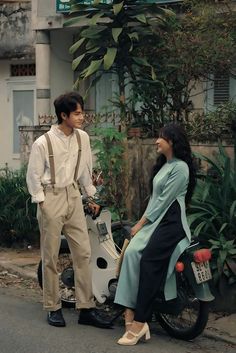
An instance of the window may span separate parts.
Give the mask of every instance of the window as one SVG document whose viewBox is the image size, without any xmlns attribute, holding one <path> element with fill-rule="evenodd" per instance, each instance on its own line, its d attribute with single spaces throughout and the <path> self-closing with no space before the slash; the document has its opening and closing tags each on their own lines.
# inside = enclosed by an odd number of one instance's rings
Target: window
<svg viewBox="0 0 236 353">
<path fill-rule="evenodd" d="M 205 107 L 206 111 L 214 111 L 217 107 L 218 105 L 229 102 L 230 101 L 236 102 L 236 78 L 230 75 L 230 74 L 224 73 L 226 74 L 219 74 L 211 75 L 209 81 L 206 82 Z"/>
<path fill-rule="evenodd" d="M 13 154 L 13 159 L 20 159 L 20 141 L 19 126 L 33 126 L 37 122 L 35 114 L 36 114 L 36 96 L 35 77 L 12 77 L 7 79 L 8 103 L 9 101 L 10 113 L 11 117 L 9 121 L 9 130 L 10 134 L 9 138 L 11 142 L 11 150 Z"/>
<path fill-rule="evenodd" d="M 225 74 L 215 74 L 214 81 L 214 105 L 219 105 L 228 102 L 230 98 L 230 78 L 228 74 L 227 73 Z"/>
<path fill-rule="evenodd" d="M 16 76 L 14 77 L 21 76 L 35 76 L 36 74 L 36 68 L 34 63 L 30 63 L 32 64 L 12 64 L 10 68 L 11 72 L 11 76 Z"/>
<path fill-rule="evenodd" d="M 13 115 L 13 153 L 16 154 L 20 153 L 19 126 L 29 126 L 34 125 L 34 90 L 29 90 L 25 89 L 19 90 L 13 89 L 12 93 Z"/>
</svg>

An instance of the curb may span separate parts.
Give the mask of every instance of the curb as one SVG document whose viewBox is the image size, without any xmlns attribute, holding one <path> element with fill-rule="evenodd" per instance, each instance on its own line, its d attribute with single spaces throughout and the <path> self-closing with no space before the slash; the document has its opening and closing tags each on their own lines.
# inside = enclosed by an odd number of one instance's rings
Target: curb
<svg viewBox="0 0 236 353">
<path fill-rule="evenodd" d="M 35 280 L 37 279 L 37 275 L 34 271 L 25 269 L 20 267 L 16 265 L 11 264 L 7 262 L 0 262 L 0 266 L 4 268 L 6 270 L 11 271 L 16 274 L 26 279 L 30 279 Z"/>
<path fill-rule="evenodd" d="M 223 342 L 231 344 L 236 346 L 236 338 L 226 336 L 226 335 L 221 334 L 217 333 L 213 333 L 209 330 L 206 329 L 203 333 L 202 335 L 207 338 L 212 339 Z"/>
</svg>

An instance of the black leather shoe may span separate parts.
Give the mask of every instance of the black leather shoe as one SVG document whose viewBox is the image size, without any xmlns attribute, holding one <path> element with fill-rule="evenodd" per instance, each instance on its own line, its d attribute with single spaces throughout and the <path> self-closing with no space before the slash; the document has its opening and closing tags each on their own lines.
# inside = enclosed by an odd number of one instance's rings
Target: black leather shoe
<svg viewBox="0 0 236 353">
<path fill-rule="evenodd" d="M 112 328 L 112 324 L 111 321 L 101 317 L 101 315 L 98 310 L 91 308 L 93 309 L 81 309 L 80 312 L 78 323 L 81 324 L 86 325 L 90 325 L 101 328 Z"/>
<path fill-rule="evenodd" d="M 49 324 L 50 325 L 58 327 L 62 327 L 66 326 L 65 320 L 64 320 L 61 309 L 54 311 L 49 311 L 47 315 L 47 320 Z"/>
</svg>

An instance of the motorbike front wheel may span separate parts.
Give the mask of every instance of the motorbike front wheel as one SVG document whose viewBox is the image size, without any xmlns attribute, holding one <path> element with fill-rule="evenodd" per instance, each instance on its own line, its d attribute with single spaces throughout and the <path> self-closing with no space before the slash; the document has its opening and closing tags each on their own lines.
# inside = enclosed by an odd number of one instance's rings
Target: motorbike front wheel
<svg viewBox="0 0 236 353">
<path fill-rule="evenodd" d="M 57 265 L 57 269 L 59 276 L 59 288 L 60 292 L 61 300 L 63 307 L 74 307 L 76 302 L 75 296 L 74 285 L 74 275 L 72 259 L 69 248 L 67 247 L 68 248 L 64 248 L 60 249 L 60 253 L 59 253 Z M 38 282 L 41 288 L 43 288 L 42 271 L 42 260 L 40 260 L 37 272 Z"/>
<path fill-rule="evenodd" d="M 57 269 L 59 276 L 59 287 L 62 305 L 65 307 L 74 307 L 76 303 L 74 284 L 74 275 L 72 258 L 70 252 L 66 239 L 63 239 L 63 246 L 61 246 L 58 258 Z M 113 235 L 114 242 L 117 247 L 117 252 L 121 248 L 124 240 L 124 238 L 128 238 L 131 226 L 129 222 L 125 221 L 121 222 L 117 221 L 118 222 L 112 222 L 111 226 L 111 230 Z M 39 263 L 37 272 L 38 282 L 41 288 L 43 288 L 42 271 L 42 259 Z"/>
<path fill-rule="evenodd" d="M 178 339 L 187 340 L 192 340 L 203 332 L 208 320 L 209 306 L 209 302 L 205 302 L 200 300 L 195 296 L 192 288 L 184 274 L 182 273 L 180 278 L 177 281 L 178 293 L 184 304 L 181 313 L 177 314 L 154 313 L 162 328 L 171 336 Z"/>
</svg>

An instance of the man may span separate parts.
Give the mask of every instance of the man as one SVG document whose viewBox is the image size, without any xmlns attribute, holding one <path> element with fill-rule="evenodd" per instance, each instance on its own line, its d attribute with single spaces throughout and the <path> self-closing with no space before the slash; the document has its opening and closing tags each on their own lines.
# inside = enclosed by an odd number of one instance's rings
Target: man
<svg viewBox="0 0 236 353">
<path fill-rule="evenodd" d="M 66 236 L 70 249 L 73 261 L 76 299 L 76 308 L 80 310 L 79 323 L 105 328 L 110 327 L 110 322 L 101 318 L 95 307 L 92 290 L 92 284 L 90 262 L 91 251 L 85 217 L 77 181 L 85 194 L 92 197 L 97 190 L 92 183 L 92 158 L 89 137 L 86 132 L 80 130 L 84 120 L 83 113 L 84 103 L 82 98 L 76 91 L 60 95 L 54 102 L 55 110 L 58 120 L 58 125 L 53 125 L 48 133 L 39 137 L 33 144 L 29 161 L 27 173 L 27 183 L 29 191 L 32 197 L 32 202 L 38 203 L 37 215 L 41 237 L 40 241 L 43 269 L 43 297 L 44 309 L 48 311 L 47 320 L 50 325 L 61 327 L 66 325 L 62 314 L 59 290 L 59 281 L 57 271 L 57 262 L 60 245 L 60 239 L 61 231 Z M 92 202 L 91 207 L 96 214 L 99 210 L 99 206 Z"/>
</svg>

